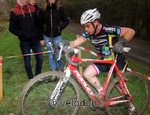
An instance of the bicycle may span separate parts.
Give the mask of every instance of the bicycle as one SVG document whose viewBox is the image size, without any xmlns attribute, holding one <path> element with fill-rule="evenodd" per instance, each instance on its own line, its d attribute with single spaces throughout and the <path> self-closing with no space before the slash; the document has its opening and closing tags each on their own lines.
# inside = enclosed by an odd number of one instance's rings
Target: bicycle
<svg viewBox="0 0 150 115">
<path fill-rule="evenodd" d="M 69 62 L 63 72 L 53 71 L 42 73 L 38 75 L 28 82 L 22 91 L 20 98 L 19 104 L 19 108 L 20 114 L 25 115 L 36 114 L 36 115 L 40 114 L 59 115 L 59 114 L 64 115 L 70 115 L 70 114 L 74 115 L 78 114 L 79 107 L 81 106 L 81 100 L 80 89 L 78 84 L 81 84 L 81 88 L 85 90 L 88 96 L 91 101 L 90 105 L 91 104 L 96 111 L 101 114 L 115 115 L 119 114 L 123 115 L 132 114 L 140 115 L 145 110 L 149 100 L 149 86 L 146 80 L 139 74 L 134 73 L 130 72 L 120 73 L 116 64 L 117 60 L 117 54 L 114 61 L 94 59 L 88 59 L 80 58 L 76 57 L 78 49 L 69 50 L 61 44 L 60 47 L 61 47 L 59 57 L 60 57 L 62 50 L 65 52 L 65 56 L 67 61 Z M 83 78 L 79 72 L 76 67 L 78 62 L 91 62 L 111 64 L 111 67 L 105 80 L 103 87 L 102 93 L 97 97 L 93 90 Z M 52 76 L 56 76 L 58 79 L 58 81 L 51 81 Z M 112 75 L 114 68 L 116 72 L 116 77 L 113 79 Z M 142 95 L 138 95 L 136 94 L 141 91 Z M 71 51 L 75 52 L 69 57 Z M 75 76 L 74 79 L 71 75 L 71 72 Z M 38 80 L 42 78 L 42 81 Z M 132 106 L 132 108 L 129 107 Z"/>
</svg>

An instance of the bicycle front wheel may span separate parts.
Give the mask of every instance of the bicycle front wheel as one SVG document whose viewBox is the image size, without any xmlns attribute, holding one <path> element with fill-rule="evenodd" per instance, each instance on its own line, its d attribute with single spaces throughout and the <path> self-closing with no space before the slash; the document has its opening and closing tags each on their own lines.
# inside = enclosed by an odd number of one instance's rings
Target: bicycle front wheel
<svg viewBox="0 0 150 115">
<path fill-rule="evenodd" d="M 122 74 L 125 78 L 126 79 L 126 83 L 127 87 L 133 98 L 132 103 L 135 107 L 135 112 L 132 113 L 136 115 L 141 115 L 144 111 L 146 108 L 149 101 L 149 87 L 147 81 L 139 74 L 131 72 L 126 72 Z M 125 115 L 132 114 L 129 111 L 128 105 L 127 103 L 123 103 L 121 104 L 114 105 L 112 106 L 106 107 L 106 110 L 109 115 Z M 106 100 L 108 100 L 108 98 L 117 96 L 121 95 L 117 89 L 116 87 L 116 83 L 117 83 L 119 79 L 117 80 L 115 80 L 111 83 L 109 88 L 108 89 L 106 96 Z"/>
<path fill-rule="evenodd" d="M 62 72 L 55 72 L 49 71 L 51 72 L 47 72 L 40 74 L 35 77 L 29 82 L 27 84 L 24 88 L 21 94 L 19 104 L 19 111 L 21 115 L 68 115 L 75 114 L 78 112 L 79 106 L 74 104 L 80 102 L 80 97 L 79 88 L 76 82 L 71 78 L 70 78 L 65 87 L 61 93 L 59 98 L 56 104 L 52 106 L 51 107 L 50 101 L 50 97 L 56 86 L 58 82 L 58 79 L 66 75 Z M 52 75 L 53 76 L 57 77 L 57 80 L 53 81 L 50 79 L 52 79 Z"/>
</svg>

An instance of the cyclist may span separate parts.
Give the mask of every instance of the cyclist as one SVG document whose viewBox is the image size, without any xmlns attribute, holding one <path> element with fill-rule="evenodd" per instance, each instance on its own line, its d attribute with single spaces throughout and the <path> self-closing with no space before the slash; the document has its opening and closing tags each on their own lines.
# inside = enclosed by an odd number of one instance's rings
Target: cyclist
<svg viewBox="0 0 150 115">
<path fill-rule="evenodd" d="M 73 41 L 65 41 L 67 40 L 61 41 L 66 45 L 67 45 L 71 47 L 76 47 L 80 45 L 85 42 L 85 41 L 90 40 L 92 44 L 93 44 L 100 55 L 102 55 L 101 59 L 106 60 L 113 60 L 115 55 L 115 53 L 119 53 L 118 58 L 117 64 L 120 70 L 124 71 L 126 66 L 127 65 L 125 56 L 122 53 L 123 48 L 127 42 L 131 40 L 133 37 L 135 33 L 135 32 L 132 28 L 114 26 L 106 25 L 101 24 L 98 20 L 100 19 L 100 15 L 99 11 L 95 8 L 94 9 L 90 9 L 84 12 L 81 16 L 80 23 L 84 26 L 85 30 L 85 31 L 83 34 Z M 93 63 L 87 67 L 84 72 L 84 76 L 97 90 L 100 94 L 103 88 L 100 83 L 100 82 L 96 76 L 102 72 L 106 72 L 109 71 L 110 67 L 110 65 L 106 64 Z M 113 49 L 110 49 L 109 46 L 113 46 Z"/>
</svg>

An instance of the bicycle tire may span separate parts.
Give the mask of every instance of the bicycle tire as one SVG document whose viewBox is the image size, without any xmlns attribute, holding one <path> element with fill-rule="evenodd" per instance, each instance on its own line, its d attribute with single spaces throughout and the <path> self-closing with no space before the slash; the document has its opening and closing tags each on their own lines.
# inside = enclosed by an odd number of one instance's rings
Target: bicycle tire
<svg viewBox="0 0 150 115">
<path fill-rule="evenodd" d="M 143 113 L 147 106 L 148 105 L 150 92 L 148 83 L 147 82 L 140 74 L 131 72 L 126 72 L 122 74 L 125 78 L 126 80 L 126 84 L 129 91 L 133 97 L 133 98 L 132 102 L 136 109 L 136 111 L 131 115 L 141 115 Z M 129 114 L 128 107 L 127 108 L 128 104 L 126 103 L 121 103 L 123 104 L 112 105 L 114 106 L 109 106 L 105 108 L 108 115 L 127 115 Z M 115 78 L 115 79 L 110 85 L 107 91 L 106 96 L 106 100 L 112 96 L 116 95 L 118 94 L 119 96 L 119 94 L 116 89 L 116 86 L 115 86 L 119 79 L 120 78 Z M 140 93 L 138 92 L 142 92 L 142 94 Z"/>
<path fill-rule="evenodd" d="M 74 106 L 72 102 L 80 102 L 80 94 L 78 85 L 73 78 L 69 78 L 69 79 L 57 103 L 54 108 L 54 105 L 53 107 L 48 104 L 50 96 L 53 91 L 55 87 L 58 82 L 56 81 L 51 81 L 52 76 L 54 76 L 58 78 L 58 79 L 66 75 L 62 72 L 56 72 L 50 71 L 48 72 L 42 73 L 33 78 L 32 80 L 28 82 L 22 91 L 19 102 L 19 114 L 24 115 L 68 115 L 72 114 L 73 115 L 77 114 L 78 110 L 79 110 L 79 106 Z M 39 79 L 42 79 L 42 81 L 39 81 Z"/>
</svg>

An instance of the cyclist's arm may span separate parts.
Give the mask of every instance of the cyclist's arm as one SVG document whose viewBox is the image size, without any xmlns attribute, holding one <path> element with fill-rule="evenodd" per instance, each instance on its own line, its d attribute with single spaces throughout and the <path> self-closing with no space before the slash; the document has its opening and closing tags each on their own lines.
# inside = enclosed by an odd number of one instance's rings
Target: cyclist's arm
<svg viewBox="0 0 150 115">
<path fill-rule="evenodd" d="M 123 37 L 128 41 L 130 41 L 133 37 L 135 35 L 135 31 L 134 30 L 130 28 L 122 27 L 121 30 L 122 28 L 122 32 L 120 36 Z"/>
<path fill-rule="evenodd" d="M 70 46 L 72 47 L 76 47 L 80 45 L 86 41 L 82 36 L 77 37 L 74 41 L 70 41 Z"/>
</svg>

